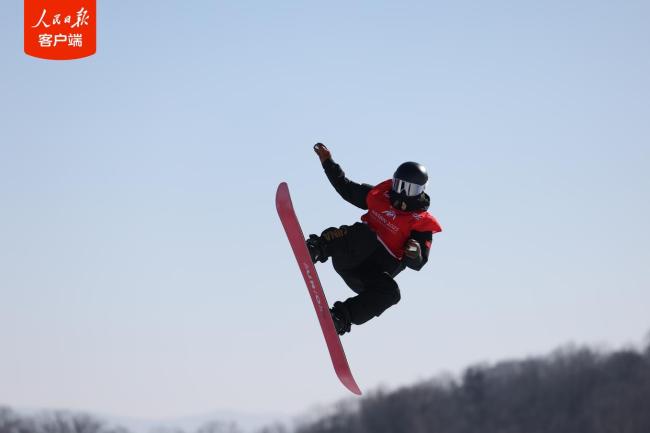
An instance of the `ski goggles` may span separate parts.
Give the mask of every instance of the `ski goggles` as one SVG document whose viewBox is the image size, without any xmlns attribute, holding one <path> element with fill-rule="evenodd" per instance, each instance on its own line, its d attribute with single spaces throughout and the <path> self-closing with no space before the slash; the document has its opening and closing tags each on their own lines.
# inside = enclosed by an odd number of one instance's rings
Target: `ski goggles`
<svg viewBox="0 0 650 433">
<path fill-rule="evenodd" d="M 394 178 L 392 183 L 392 187 L 393 191 L 399 194 L 403 193 L 408 196 L 416 196 L 420 194 L 425 191 L 426 184 L 422 185 L 417 184 Z"/>
</svg>

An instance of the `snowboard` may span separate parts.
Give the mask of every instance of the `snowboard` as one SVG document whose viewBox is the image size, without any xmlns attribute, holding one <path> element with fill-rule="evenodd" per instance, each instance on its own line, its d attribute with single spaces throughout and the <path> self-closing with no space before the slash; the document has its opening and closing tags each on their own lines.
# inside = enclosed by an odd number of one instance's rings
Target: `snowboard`
<svg viewBox="0 0 650 433">
<path fill-rule="evenodd" d="M 342 384 L 354 394 L 361 395 L 361 391 L 355 381 L 346 358 L 339 336 L 336 331 L 331 317 L 328 304 L 315 268 L 306 245 L 303 233 L 293 207 L 287 183 L 283 182 L 278 187 L 276 194 L 276 208 L 310 295 L 320 325 L 322 330 L 335 372 Z"/>
</svg>

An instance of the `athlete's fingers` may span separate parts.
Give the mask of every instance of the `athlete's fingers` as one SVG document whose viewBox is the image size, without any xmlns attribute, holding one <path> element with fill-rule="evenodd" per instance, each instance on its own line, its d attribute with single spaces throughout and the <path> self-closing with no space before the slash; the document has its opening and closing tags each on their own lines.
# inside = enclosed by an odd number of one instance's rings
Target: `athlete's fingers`
<svg viewBox="0 0 650 433">
<path fill-rule="evenodd" d="M 324 144 L 320 143 L 316 143 L 313 148 L 314 148 L 315 153 L 319 156 L 320 161 L 323 162 L 328 159 L 331 158 L 331 153 L 327 147 Z"/>
<path fill-rule="evenodd" d="M 421 253 L 421 249 L 420 245 L 417 241 L 413 239 L 409 239 L 406 243 L 405 248 L 405 255 L 410 258 L 417 258 Z"/>
</svg>

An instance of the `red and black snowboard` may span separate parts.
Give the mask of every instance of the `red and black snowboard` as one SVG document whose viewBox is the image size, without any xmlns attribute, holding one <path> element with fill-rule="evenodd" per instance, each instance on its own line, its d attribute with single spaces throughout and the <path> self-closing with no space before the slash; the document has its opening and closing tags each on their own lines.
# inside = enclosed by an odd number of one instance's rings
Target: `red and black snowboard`
<svg viewBox="0 0 650 433">
<path fill-rule="evenodd" d="M 278 187 L 276 195 L 276 206 L 277 210 L 311 297 L 330 355 L 336 374 L 345 387 L 355 394 L 361 395 L 361 391 L 354 380 L 338 335 L 336 331 L 330 314 L 328 304 L 315 268 L 312 262 L 306 245 L 304 236 L 293 207 L 287 184 L 283 182 Z"/>
</svg>

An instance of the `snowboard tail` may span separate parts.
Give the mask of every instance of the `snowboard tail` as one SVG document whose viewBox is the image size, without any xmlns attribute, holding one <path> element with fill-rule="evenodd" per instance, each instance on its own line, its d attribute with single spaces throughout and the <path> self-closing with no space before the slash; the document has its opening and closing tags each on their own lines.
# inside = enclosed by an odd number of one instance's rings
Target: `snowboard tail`
<svg viewBox="0 0 650 433">
<path fill-rule="evenodd" d="M 344 386 L 354 394 L 361 395 L 361 391 L 355 381 L 346 358 L 340 339 L 336 331 L 330 314 L 329 307 L 318 276 L 305 243 L 305 238 L 294 210 L 287 183 L 283 182 L 278 187 L 276 194 L 276 208 L 306 284 L 320 324 L 335 372 Z"/>
</svg>

